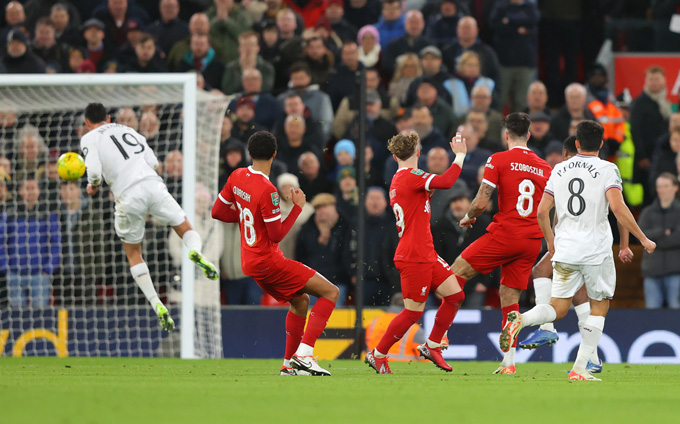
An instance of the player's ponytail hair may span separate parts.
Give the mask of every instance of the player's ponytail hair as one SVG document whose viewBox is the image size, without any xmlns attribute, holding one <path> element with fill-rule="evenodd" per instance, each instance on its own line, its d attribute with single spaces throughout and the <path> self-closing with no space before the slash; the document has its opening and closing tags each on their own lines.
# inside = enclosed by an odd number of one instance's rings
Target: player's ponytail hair
<svg viewBox="0 0 680 424">
<path fill-rule="evenodd" d="M 405 161 L 415 154 L 417 148 L 420 141 L 418 135 L 414 132 L 404 132 L 392 137 L 388 142 L 388 150 L 399 158 L 400 160 Z"/>
</svg>

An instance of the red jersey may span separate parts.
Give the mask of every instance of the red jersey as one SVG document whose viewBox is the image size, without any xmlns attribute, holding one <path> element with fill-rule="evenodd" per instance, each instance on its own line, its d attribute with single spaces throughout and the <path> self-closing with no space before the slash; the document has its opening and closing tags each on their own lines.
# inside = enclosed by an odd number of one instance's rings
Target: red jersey
<svg viewBox="0 0 680 424">
<path fill-rule="evenodd" d="M 427 263 L 437 261 L 437 255 L 434 248 L 430 225 L 431 217 L 430 196 L 428 192 L 432 179 L 436 176 L 419 169 L 407 168 L 401 168 L 396 173 L 392 180 L 389 193 L 391 205 L 395 214 L 397 230 L 400 238 L 393 261 L 420 262 Z"/>
<path fill-rule="evenodd" d="M 236 169 L 231 175 L 219 195 L 219 200 L 228 205 L 235 203 L 239 214 L 239 224 L 241 235 L 241 262 L 244 273 L 248 276 L 249 268 L 268 259 L 273 255 L 283 256 L 277 244 L 270 240 L 265 223 L 281 220 L 278 191 L 265 174 L 248 167 Z"/>
<path fill-rule="evenodd" d="M 485 169 L 483 182 L 498 189 L 498 202 L 499 212 L 495 214 L 493 221 L 487 228 L 487 232 L 509 237 L 524 239 L 542 238 L 543 234 L 538 224 L 537 217 L 537 210 L 548 179 L 551 173 L 551 166 L 529 149 L 524 147 L 516 147 L 509 150 L 494 154 L 488 159 Z"/>
</svg>

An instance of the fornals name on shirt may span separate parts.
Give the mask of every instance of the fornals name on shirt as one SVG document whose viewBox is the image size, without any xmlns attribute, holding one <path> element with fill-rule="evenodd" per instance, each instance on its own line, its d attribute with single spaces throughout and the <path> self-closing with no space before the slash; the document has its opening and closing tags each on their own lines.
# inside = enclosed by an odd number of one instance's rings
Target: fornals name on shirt
<svg viewBox="0 0 680 424">
<path fill-rule="evenodd" d="M 544 171 L 543 169 L 528 165 L 522 163 L 518 163 L 512 162 L 511 165 L 511 170 L 514 171 L 528 172 L 542 177 L 544 176 Z"/>
<path fill-rule="evenodd" d="M 239 188 L 235 186 L 233 188 L 233 193 L 247 202 L 250 202 L 251 196 L 251 195 L 245 192 Z"/>
<path fill-rule="evenodd" d="M 592 178 L 596 178 L 600 175 L 594 164 L 586 162 L 576 160 L 578 161 L 572 161 L 567 164 L 561 169 L 557 170 L 557 174 L 560 178 L 568 169 L 582 168 L 587 170 L 590 174 Z"/>
</svg>

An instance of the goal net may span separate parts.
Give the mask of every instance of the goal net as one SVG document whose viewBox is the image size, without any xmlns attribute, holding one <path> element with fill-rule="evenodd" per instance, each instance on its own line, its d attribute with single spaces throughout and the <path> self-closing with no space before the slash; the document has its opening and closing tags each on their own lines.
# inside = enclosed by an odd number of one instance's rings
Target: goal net
<svg viewBox="0 0 680 424">
<path fill-rule="evenodd" d="M 204 242 L 204 255 L 218 265 L 223 246 L 220 229 L 209 213 L 218 191 L 217 182 L 221 127 L 227 104 L 226 98 L 196 89 L 195 74 L 128 75 L 4 76 L 0 93 L 0 356 L 43 355 L 74 356 L 181 356 L 187 358 L 221 358 L 222 348 L 219 282 L 207 280 L 188 259 L 186 249 L 173 231 L 149 218 L 146 223 L 143 254 L 160 297 L 170 309 L 177 325 L 174 333 L 163 333 L 153 311 L 132 278 L 122 244 L 116 236 L 113 223 L 114 200 L 106 184 L 93 198 L 85 194 L 86 177 L 70 184 L 57 176 L 56 161 L 62 153 L 79 150 L 80 136 L 85 133 L 82 111 L 89 102 L 102 102 L 108 109 L 112 121 L 132 127 L 144 135 L 161 162 L 160 172 L 170 192 L 182 205 Z"/>
</svg>

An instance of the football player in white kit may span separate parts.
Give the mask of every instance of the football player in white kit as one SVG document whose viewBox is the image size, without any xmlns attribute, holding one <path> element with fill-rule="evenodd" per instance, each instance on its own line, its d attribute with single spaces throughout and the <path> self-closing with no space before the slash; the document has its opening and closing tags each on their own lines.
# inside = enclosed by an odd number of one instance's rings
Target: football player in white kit
<svg viewBox="0 0 680 424">
<path fill-rule="evenodd" d="M 586 120 L 577 125 L 576 146 L 580 154 L 555 166 L 538 209 L 538 221 L 546 239 L 554 267 L 551 304 L 538 305 L 524 314 L 511 312 L 500 336 L 501 348 L 513 343 L 522 327 L 539 325 L 561 319 L 566 315 L 575 293 L 585 284 L 592 311 L 581 328 L 582 339 L 573 368 L 569 374 L 569 380 L 584 381 L 601 381 L 586 370 L 588 360 L 596 349 L 602 334 L 610 300 L 614 294 L 616 282 L 616 273 L 612 250 L 613 238 L 608 219 L 608 208 L 612 210 L 617 219 L 621 235 L 621 251 L 619 256 L 622 260 L 632 258 L 632 253 L 628 247 L 628 231 L 634 234 L 649 253 L 653 253 L 657 245 L 647 238 L 639 227 L 623 199 L 621 177 L 617 167 L 612 163 L 599 159 L 598 153 L 603 143 L 603 128 L 598 122 Z M 552 208 L 556 209 L 557 224 L 553 235 L 549 215 Z"/>
<path fill-rule="evenodd" d="M 181 207 L 169 193 L 162 179 L 156 171 L 159 164 L 158 160 L 144 137 L 130 127 L 111 123 L 104 106 L 100 103 L 89 103 L 85 110 L 85 125 L 87 132 L 81 139 L 80 145 L 85 159 L 88 180 L 87 191 L 88 195 L 95 195 L 104 180 L 108 183 L 115 200 L 115 229 L 123 244 L 134 280 L 152 306 L 164 330 L 171 332 L 174 328 L 174 322 L 165 306 L 160 300 L 152 282 L 148 267 L 142 257 L 141 243 L 143 239 L 147 214 L 151 215 L 163 224 L 171 226 L 190 251 L 190 259 L 202 269 L 207 278 L 215 280 L 219 277 L 215 267 L 201 255 L 202 241 L 198 232 L 194 230 Z"/>
</svg>

